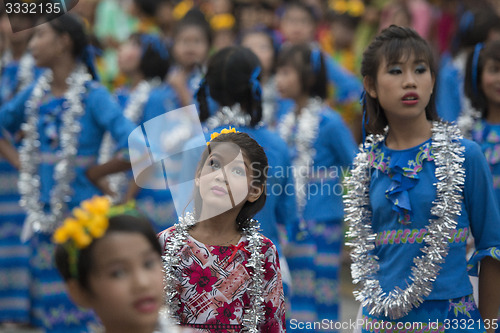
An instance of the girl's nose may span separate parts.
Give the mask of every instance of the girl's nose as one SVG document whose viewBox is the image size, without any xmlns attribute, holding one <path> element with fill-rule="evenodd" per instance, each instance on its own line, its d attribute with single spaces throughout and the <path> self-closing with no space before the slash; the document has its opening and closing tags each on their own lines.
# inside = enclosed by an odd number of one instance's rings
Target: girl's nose
<svg viewBox="0 0 500 333">
<path fill-rule="evenodd" d="M 404 75 L 404 79 L 403 86 L 405 88 L 414 88 L 416 87 L 416 83 L 415 76 L 410 72 L 411 73 L 407 73 Z"/>
</svg>

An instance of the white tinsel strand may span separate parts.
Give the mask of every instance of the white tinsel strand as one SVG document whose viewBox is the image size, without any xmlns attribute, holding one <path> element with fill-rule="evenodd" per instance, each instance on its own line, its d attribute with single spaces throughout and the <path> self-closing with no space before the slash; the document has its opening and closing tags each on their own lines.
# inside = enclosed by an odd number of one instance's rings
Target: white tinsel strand
<svg viewBox="0 0 500 333">
<path fill-rule="evenodd" d="M 352 238 L 348 244 L 353 247 L 351 257 L 353 261 L 352 272 L 354 283 L 361 283 L 361 288 L 354 292 L 355 298 L 362 303 L 363 307 L 368 308 L 371 315 L 384 315 L 393 319 L 398 319 L 408 314 L 413 307 L 418 307 L 432 291 L 432 284 L 435 280 L 441 268 L 438 264 L 443 263 L 448 251 L 448 237 L 456 227 L 456 218 L 461 212 L 462 191 L 465 178 L 465 172 L 462 165 L 464 160 L 463 154 L 464 148 L 460 143 L 461 136 L 457 127 L 434 122 L 432 130 L 433 134 L 432 147 L 435 157 L 434 161 L 436 166 L 435 175 L 438 182 L 436 186 L 436 199 L 433 205 L 431 212 L 436 218 L 429 219 L 428 232 L 424 239 L 426 245 L 421 249 L 424 255 L 414 258 L 414 265 L 410 278 L 412 282 L 404 291 L 398 287 L 386 294 L 382 289 L 376 277 L 379 269 L 377 257 L 369 254 L 375 247 L 375 238 L 371 226 L 371 213 L 369 207 L 370 164 L 366 153 L 362 152 L 356 157 L 351 175 L 344 181 L 349 190 L 345 197 L 346 211 L 346 219 L 349 224 L 348 237 Z M 382 141 L 384 137 L 378 136 L 369 136 L 365 144 L 365 151 L 370 151 L 371 146 Z"/>
<path fill-rule="evenodd" d="M 278 131 L 283 140 L 292 146 L 296 146 L 297 154 L 293 161 L 292 160 L 295 182 L 297 207 L 299 215 L 302 215 L 304 209 L 307 202 L 307 185 L 309 181 L 310 173 L 314 163 L 314 159 L 316 152 L 313 147 L 315 141 L 317 137 L 320 118 L 319 114 L 324 105 L 320 98 L 313 98 L 308 101 L 307 105 L 303 108 L 298 116 L 293 111 L 288 113 L 283 120 L 278 126 Z M 295 138 L 293 138 L 292 128 L 296 125 L 297 123 L 297 129 Z"/>
<path fill-rule="evenodd" d="M 78 147 L 78 138 L 81 128 L 78 119 L 85 112 L 81 101 L 82 95 L 85 91 L 85 82 L 92 80 L 83 65 L 79 65 L 66 81 L 69 87 L 64 96 L 68 105 L 68 110 L 64 112 L 62 119 L 63 123 L 60 130 L 60 159 L 54 167 L 54 176 L 55 183 L 50 196 L 50 212 L 46 214 L 40 199 L 41 182 L 38 172 L 40 161 L 40 144 L 38 131 L 39 115 L 39 105 L 43 97 L 50 89 L 50 84 L 53 75 L 49 69 L 39 79 L 33 90 L 31 97 L 26 103 L 26 123 L 21 126 L 25 134 L 19 153 L 21 165 L 20 174 L 18 185 L 21 196 L 20 205 L 27 210 L 27 215 L 23 235 L 29 235 L 32 231 L 49 233 L 53 231 L 61 221 L 67 209 L 67 204 L 70 200 L 72 191 L 71 184 L 75 176 L 74 165 Z"/>
</svg>

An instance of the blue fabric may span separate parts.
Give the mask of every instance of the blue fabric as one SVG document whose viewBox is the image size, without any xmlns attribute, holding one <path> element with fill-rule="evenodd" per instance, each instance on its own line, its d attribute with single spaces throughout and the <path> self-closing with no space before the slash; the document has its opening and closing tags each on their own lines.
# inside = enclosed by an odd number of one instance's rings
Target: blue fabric
<svg viewBox="0 0 500 333">
<path fill-rule="evenodd" d="M 458 68 L 456 68 L 451 58 L 445 58 L 439 71 L 436 84 L 436 106 L 438 114 L 443 120 L 451 122 L 452 121 L 456 121 L 462 109 L 463 87 L 463 83 L 464 79 L 463 75 Z"/>
<path fill-rule="evenodd" d="M 101 194 L 99 190 L 89 181 L 85 174 L 86 169 L 95 163 L 103 135 L 108 130 L 111 134 L 119 149 L 127 147 L 129 134 L 135 127 L 130 121 L 123 117 L 119 107 L 104 87 L 96 82 L 90 82 L 87 87 L 87 92 L 83 98 L 83 104 L 85 108 L 85 112 L 80 119 L 81 130 L 78 140 L 77 165 L 75 167 L 76 176 L 71 185 L 73 192 L 69 206 L 77 206 L 80 202 L 93 196 Z M 40 107 L 40 120 L 38 126 L 41 145 L 40 150 L 42 154 L 52 156 L 60 150 L 57 138 L 61 124 L 61 114 L 65 111 L 64 99 L 51 96 L 45 96 Z M 25 119 L 24 104 L 30 98 L 34 85 L 19 94 L 8 103 L 0 108 L 0 127 L 5 129 L 12 133 L 17 132 Z M 42 162 L 40 166 L 41 190 L 41 202 L 49 203 L 50 192 L 54 185 L 54 163 Z M 51 126 L 55 131 L 48 130 Z M 49 135 L 55 135 L 52 139 Z"/>
<path fill-rule="evenodd" d="M 357 146 L 350 131 L 339 114 L 330 108 L 326 106 L 321 110 L 319 126 L 316 139 L 313 144 L 312 148 L 315 152 L 313 163 L 314 167 L 309 172 L 313 175 L 308 184 L 310 191 L 303 215 L 304 220 L 324 221 L 339 220 L 343 218 L 342 187 L 340 183 L 342 176 L 346 175 L 357 151 Z M 292 161 L 297 152 L 295 147 L 289 147 Z M 287 112 L 294 112 L 294 105 L 288 104 L 290 107 L 287 111 L 281 113 L 282 118 Z M 324 173 L 325 177 L 317 176 Z"/>
<path fill-rule="evenodd" d="M 7 102 L 15 96 L 20 90 L 20 82 L 18 82 L 19 61 L 13 61 L 3 66 L 0 81 L 0 106 Z M 36 80 L 44 70 L 44 69 L 37 67 L 32 68 L 33 74 L 33 80 Z"/>
<path fill-rule="evenodd" d="M 493 178 L 493 186 L 497 200 L 497 204 L 500 208 L 500 124 L 491 124 L 486 121 L 487 120 L 477 121 L 471 133 L 472 139 L 479 144 L 485 156 Z"/>
<path fill-rule="evenodd" d="M 412 310 L 409 314 L 402 318 L 395 320 L 391 320 L 387 317 L 383 316 L 375 316 L 369 315 L 367 309 L 363 309 L 363 323 L 362 332 L 381 332 L 404 333 L 431 332 L 443 332 L 452 333 L 467 332 L 482 333 L 486 332 L 485 328 L 485 324 L 482 319 L 477 306 L 472 295 L 469 295 L 452 299 L 433 301 L 426 301 L 417 308 Z"/>
<path fill-rule="evenodd" d="M 326 62 L 327 77 L 329 82 L 333 83 L 335 90 L 335 95 L 336 101 L 342 104 L 353 102 L 357 101 L 363 90 L 363 86 L 360 80 L 354 75 L 350 73 L 339 65 L 332 57 L 325 53 L 323 53 L 324 58 Z"/>
<path fill-rule="evenodd" d="M 415 186 L 408 190 L 410 204 L 413 209 L 409 225 L 401 225 L 398 220 L 398 213 L 393 210 L 393 203 L 384 195 L 392 182 L 387 172 L 372 169 L 370 189 L 370 203 L 372 211 L 372 224 L 374 232 L 378 235 L 385 235 L 372 253 L 379 257 L 380 268 L 378 278 L 384 291 L 388 292 L 396 287 L 406 288 L 414 258 L 422 254 L 421 249 L 425 244 L 423 237 L 429 219 L 432 203 L 436 198 L 435 182 L 435 165 L 433 161 L 424 160 L 422 170 L 418 172 L 419 180 Z M 500 213 L 493 190 L 491 176 L 488 166 L 479 146 L 473 142 L 465 139 L 460 142 L 465 148 L 465 159 L 464 166 L 466 175 L 464 188 L 461 214 L 457 219 L 457 231 L 461 232 L 463 237 L 454 237 L 450 242 L 449 252 L 434 283 L 432 292 L 425 300 L 445 300 L 472 294 L 472 289 L 467 272 L 466 251 L 466 231 L 470 229 L 475 239 L 477 251 L 486 250 L 500 245 Z M 393 158 L 403 154 L 417 156 L 423 144 L 403 151 L 390 150 L 383 142 L 374 147 L 371 159 L 381 160 L 381 154 Z M 418 234 L 412 230 L 424 230 Z"/>
</svg>

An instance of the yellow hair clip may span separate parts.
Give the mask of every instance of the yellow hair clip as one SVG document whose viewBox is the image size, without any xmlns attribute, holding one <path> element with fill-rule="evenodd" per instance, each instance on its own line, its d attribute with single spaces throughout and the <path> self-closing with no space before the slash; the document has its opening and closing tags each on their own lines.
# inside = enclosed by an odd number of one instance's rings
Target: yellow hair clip
<svg viewBox="0 0 500 333">
<path fill-rule="evenodd" d="M 211 144 L 209 143 L 214 139 L 220 135 L 223 134 L 234 133 L 238 133 L 235 128 L 228 127 L 230 128 L 228 129 L 222 129 L 220 132 L 220 133 L 215 132 L 211 134 L 210 142 L 208 142 L 207 141 L 207 146 Z"/>
</svg>

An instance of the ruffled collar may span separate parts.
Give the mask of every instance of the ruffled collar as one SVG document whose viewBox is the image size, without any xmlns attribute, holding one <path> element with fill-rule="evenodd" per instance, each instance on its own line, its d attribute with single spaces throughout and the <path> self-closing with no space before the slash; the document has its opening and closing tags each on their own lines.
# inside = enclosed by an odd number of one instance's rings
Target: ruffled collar
<svg viewBox="0 0 500 333">
<path fill-rule="evenodd" d="M 398 213 L 398 222 L 405 225 L 410 224 L 412 213 L 411 203 L 409 197 L 409 191 L 417 185 L 419 180 L 419 173 L 423 168 L 424 161 L 430 161 L 434 160 L 433 150 L 431 147 L 431 138 L 418 146 L 403 150 L 394 150 L 387 147 L 384 141 L 372 146 L 368 154 L 370 166 L 388 175 L 392 181 L 385 193 L 387 199 L 393 203 L 392 209 Z"/>
</svg>

